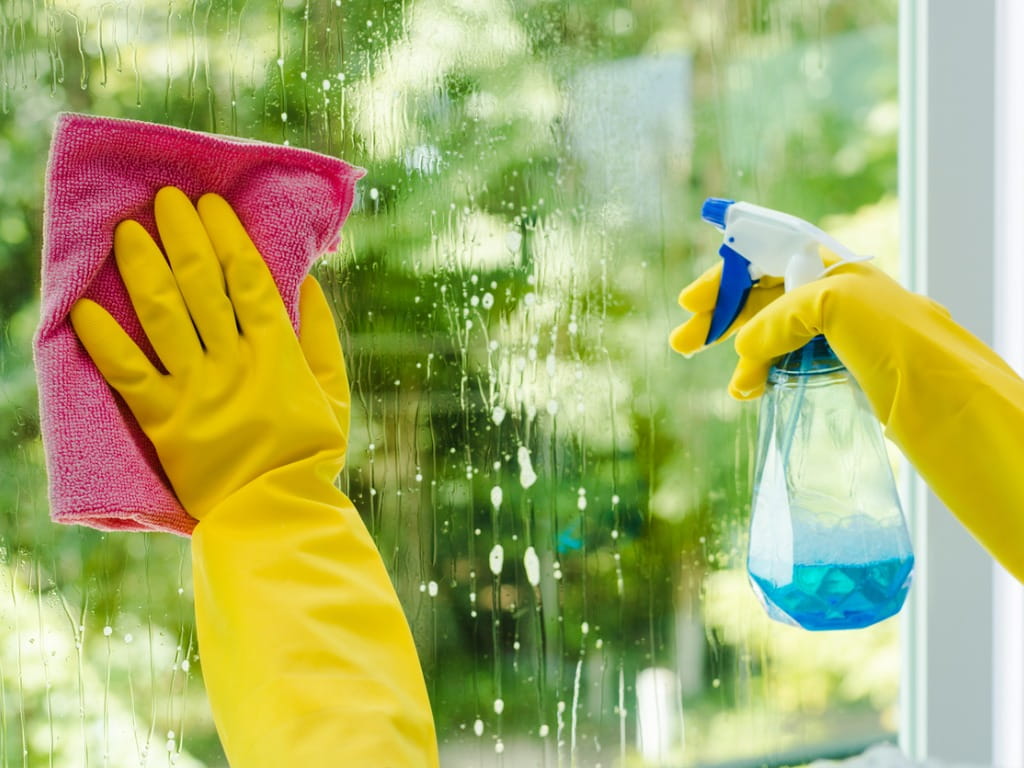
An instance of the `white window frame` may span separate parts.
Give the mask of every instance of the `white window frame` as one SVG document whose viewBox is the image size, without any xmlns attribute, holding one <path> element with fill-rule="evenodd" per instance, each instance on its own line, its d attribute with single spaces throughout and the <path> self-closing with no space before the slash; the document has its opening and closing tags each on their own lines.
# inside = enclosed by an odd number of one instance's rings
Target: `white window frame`
<svg viewBox="0 0 1024 768">
<path fill-rule="evenodd" d="M 995 348 L 1019 371 L 1024 370 L 1024 51 L 1024 4 L 1017 0 L 900 0 L 901 102 L 900 176 L 901 222 L 906 285 L 945 304 L 958 321 Z M 908 484 L 908 501 L 919 565 L 904 626 L 901 742 L 910 757 L 1009 768 L 1024 768 L 1024 589 L 986 554 L 917 477 Z"/>
</svg>

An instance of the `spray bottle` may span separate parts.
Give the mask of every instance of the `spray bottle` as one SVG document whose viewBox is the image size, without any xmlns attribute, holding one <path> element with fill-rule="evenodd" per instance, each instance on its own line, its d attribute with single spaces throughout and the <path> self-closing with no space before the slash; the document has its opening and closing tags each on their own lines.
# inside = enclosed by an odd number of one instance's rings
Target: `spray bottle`
<svg viewBox="0 0 1024 768">
<path fill-rule="evenodd" d="M 914 562 L 909 534 L 899 502 L 880 427 L 862 390 L 829 346 L 822 335 L 774 363 L 760 407 L 758 444 L 747 569 L 753 589 L 772 619 L 811 630 L 848 629 L 868 626 L 898 613 L 906 597 Z M 748 203 L 712 198 L 703 203 L 702 218 L 724 231 L 722 279 L 707 341 L 715 341 L 727 331 L 742 309 L 753 286 L 764 276 L 782 277 L 788 291 L 819 278 L 844 263 L 865 260 L 820 229 L 796 217 Z M 834 252 L 841 261 L 826 269 L 819 252 L 820 245 Z"/>
</svg>

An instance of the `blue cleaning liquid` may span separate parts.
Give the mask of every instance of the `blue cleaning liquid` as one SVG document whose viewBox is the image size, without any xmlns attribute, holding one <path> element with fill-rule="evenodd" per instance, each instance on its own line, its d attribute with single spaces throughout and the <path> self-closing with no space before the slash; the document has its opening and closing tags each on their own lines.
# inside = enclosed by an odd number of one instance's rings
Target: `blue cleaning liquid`
<svg viewBox="0 0 1024 768">
<path fill-rule="evenodd" d="M 751 581 L 758 596 L 773 618 L 811 630 L 831 630 L 863 628 L 896 614 L 902 606 L 910 585 L 914 560 L 912 556 L 858 564 L 794 564 L 791 582 L 777 585 L 750 570 Z"/>
</svg>

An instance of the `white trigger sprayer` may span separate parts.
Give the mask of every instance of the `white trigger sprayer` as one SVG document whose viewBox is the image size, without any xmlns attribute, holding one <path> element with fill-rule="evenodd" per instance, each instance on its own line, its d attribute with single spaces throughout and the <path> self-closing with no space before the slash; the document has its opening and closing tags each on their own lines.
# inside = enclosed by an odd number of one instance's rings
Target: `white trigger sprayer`
<svg viewBox="0 0 1024 768">
<path fill-rule="evenodd" d="M 723 244 L 719 252 L 723 259 L 723 276 L 707 340 L 710 344 L 727 331 L 743 308 L 752 286 L 765 276 L 782 277 L 788 291 L 819 278 L 841 264 L 868 260 L 873 257 L 858 255 L 818 227 L 791 215 L 752 204 L 717 198 L 707 198 L 702 209 L 702 218 L 724 232 Z M 826 269 L 819 253 L 820 244 L 840 257 L 840 261 Z"/>
<path fill-rule="evenodd" d="M 760 406 L 758 448 L 750 526 L 748 573 L 753 589 L 771 618 L 810 630 L 850 629 L 868 626 L 898 613 L 909 590 L 914 558 L 880 429 L 865 396 L 822 335 L 774 363 Z M 702 218 L 724 231 L 722 277 L 707 339 L 709 344 L 723 336 L 739 315 L 754 285 L 764 276 L 783 277 L 787 291 L 821 278 L 843 263 L 866 261 L 820 229 L 796 217 L 748 203 L 712 198 L 703 204 Z M 825 269 L 818 246 L 834 251 L 841 261 Z"/>
</svg>

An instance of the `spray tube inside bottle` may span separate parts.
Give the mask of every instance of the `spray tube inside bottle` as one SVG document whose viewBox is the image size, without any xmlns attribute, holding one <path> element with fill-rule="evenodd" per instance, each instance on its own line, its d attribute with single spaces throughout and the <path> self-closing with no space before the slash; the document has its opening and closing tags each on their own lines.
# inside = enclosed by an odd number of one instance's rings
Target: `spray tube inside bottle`
<svg viewBox="0 0 1024 768">
<path fill-rule="evenodd" d="M 751 516 L 748 569 L 751 585 L 771 618 L 810 630 L 848 629 L 868 626 L 898 613 L 908 592 L 914 559 L 880 428 L 864 394 L 821 335 L 774 363 L 760 406 L 758 448 Z M 702 217 L 723 231 L 723 274 L 707 340 L 709 344 L 725 334 L 741 311 L 753 287 L 765 276 L 784 277 L 786 291 L 820 278 L 840 264 L 865 260 L 818 228 L 796 217 L 747 203 L 711 198 L 704 203 Z M 818 251 L 823 245 L 841 259 L 826 270 Z"/>
</svg>

